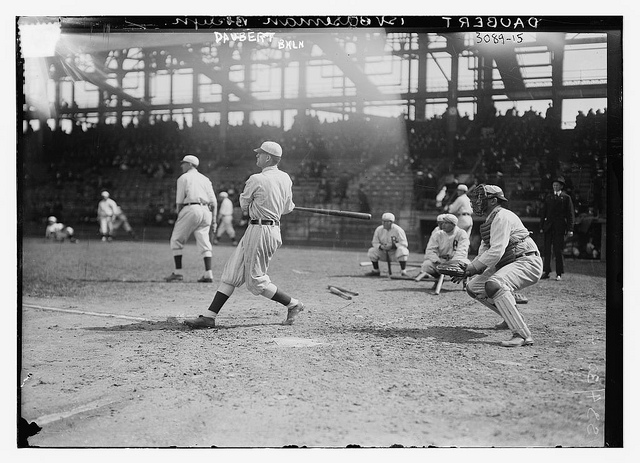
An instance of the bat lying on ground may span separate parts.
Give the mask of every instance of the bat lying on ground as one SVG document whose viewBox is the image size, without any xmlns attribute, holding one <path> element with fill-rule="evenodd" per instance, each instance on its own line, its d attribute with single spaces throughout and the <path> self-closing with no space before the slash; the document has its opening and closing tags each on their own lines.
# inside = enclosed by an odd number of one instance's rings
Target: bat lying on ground
<svg viewBox="0 0 640 463">
<path fill-rule="evenodd" d="M 328 288 L 334 287 L 335 288 L 340 291 L 344 293 L 349 294 L 356 296 L 360 295 L 359 294 L 358 292 L 355 292 L 344 288 L 339 286 L 333 285 L 329 285 Z"/>
<path fill-rule="evenodd" d="M 372 264 L 372 262 L 368 261 L 363 261 L 358 264 L 362 267 L 371 266 Z M 421 264 L 417 263 L 413 263 L 407 262 L 407 267 L 421 267 Z"/>
<path fill-rule="evenodd" d="M 338 295 L 338 296 L 351 301 L 352 297 L 346 294 L 337 288 L 333 286 L 329 286 L 328 288 L 331 293 Z"/>
<path fill-rule="evenodd" d="M 294 210 L 319 214 L 324 215 L 336 216 L 341 217 L 351 218 L 363 220 L 371 220 L 372 214 L 349 211 L 336 210 L 317 208 L 302 207 L 296 206 Z"/>
</svg>

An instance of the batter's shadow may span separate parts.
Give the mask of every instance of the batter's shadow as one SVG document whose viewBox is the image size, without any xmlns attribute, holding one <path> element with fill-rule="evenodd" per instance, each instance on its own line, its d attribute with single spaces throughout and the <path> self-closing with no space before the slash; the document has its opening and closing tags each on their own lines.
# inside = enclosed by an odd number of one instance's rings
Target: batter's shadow
<svg viewBox="0 0 640 463">
<path fill-rule="evenodd" d="M 356 328 L 351 331 L 388 338 L 395 338 L 402 337 L 416 339 L 428 339 L 437 341 L 462 344 L 473 343 L 478 343 L 495 344 L 495 341 L 479 341 L 480 339 L 487 338 L 487 334 L 477 332 L 476 330 L 486 330 L 492 328 L 480 327 L 462 327 L 440 326 L 431 326 L 424 328 L 395 328 L 391 327 L 385 328 Z"/>
<path fill-rule="evenodd" d="M 254 323 L 227 325 L 222 325 L 207 329 L 193 329 L 183 324 L 183 322 L 175 320 L 166 320 L 162 321 L 145 321 L 123 325 L 118 325 L 106 327 L 88 327 L 83 329 L 91 331 L 116 332 L 147 331 L 188 331 L 201 332 L 240 328 L 262 327 L 273 326 L 284 326 L 282 322 L 266 323 Z"/>
</svg>

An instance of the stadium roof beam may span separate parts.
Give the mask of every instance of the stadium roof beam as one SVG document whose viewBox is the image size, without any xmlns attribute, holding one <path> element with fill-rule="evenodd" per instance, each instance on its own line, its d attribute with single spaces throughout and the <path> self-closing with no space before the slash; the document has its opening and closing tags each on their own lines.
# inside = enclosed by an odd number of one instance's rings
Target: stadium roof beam
<svg viewBox="0 0 640 463">
<path fill-rule="evenodd" d="M 306 99 L 308 109 L 319 111 L 333 111 L 340 107 L 339 112 L 344 112 L 344 105 L 355 104 L 356 96 L 335 95 L 323 97 L 310 97 Z M 564 86 L 559 92 L 562 98 L 568 99 L 583 98 L 603 98 L 607 96 L 607 84 Z M 548 100 L 552 98 L 552 87 L 540 87 L 518 92 L 514 95 L 517 100 Z M 297 99 L 277 99 L 273 100 L 260 100 L 261 109 L 270 110 L 295 109 Z M 393 96 L 402 99 L 426 98 L 430 100 L 441 100 L 442 103 L 446 103 L 448 98 L 448 90 L 432 92 L 419 93 L 406 93 Z M 255 108 L 251 103 L 244 101 L 229 101 L 228 106 L 229 111 L 238 111 L 251 110 Z M 99 108 L 60 108 L 60 115 L 66 115 L 81 114 L 97 112 Z M 177 104 L 167 104 L 155 105 L 150 109 L 158 111 L 173 109 L 184 109 L 193 107 L 191 103 Z M 223 108 L 222 103 L 214 102 L 212 103 L 200 103 L 200 108 L 206 112 L 219 112 Z M 460 90 L 458 95 L 459 99 L 471 100 L 477 97 L 475 90 Z M 384 106 L 396 103 L 370 103 L 365 100 L 365 106 Z M 491 94 L 499 96 L 504 94 L 501 89 L 493 89 Z M 315 105 L 328 105 L 335 104 L 340 105 L 332 107 Z"/>
<path fill-rule="evenodd" d="M 248 102 L 254 103 L 257 102 L 256 98 L 249 92 L 230 80 L 227 74 L 220 70 L 214 68 L 212 65 L 204 63 L 201 58 L 194 51 L 190 51 L 184 48 L 176 48 L 174 51 L 175 55 L 181 58 L 196 71 L 208 77 L 214 83 L 222 84 L 227 88 L 229 92 L 235 95 L 239 98 Z"/>
<path fill-rule="evenodd" d="M 327 57 L 344 72 L 345 76 L 351 80 L 356 86 L 359 93 L 366 95 L 367 99 L 374 100 L 383 100 L 384 97 L 376 86 L 372 83 L 364 72 L 347 54 L 339 45 L 334 37 L 322 34 L 318 34 L 313 40 L 324 52 Z"/>
<path fill-rule="evenodd" d="M 504 90 L 510 99 L 516 99 L 515 94 L 526 90 L 526 88 L 520 66 L 515 51 L 515 46 L 512 44 L 505 44 L 500 47 L 499 52 L 495 52 L 492 47 L 487 47 L 480 45 L 477 52 L 486 58 L 494 61 L 499 72 L 504 86 Z"/>
<path fill-rule="evenodd" d="M 147 111 L 152 109 L 151 105 L 129 94 L 121 88 L 115 87 L 107 83 L 104 75 L 98 73 L 82 71 L 74 62 L 65 62 L 62 57 L 59 57 L 62 64 L 67 70 L 71 70 L 77 78 L 96 85 L 99 89 L 104 90 L 125 100 L 130 102 L 132 106 L 132 109 L 143 110 Z"/>
</svg>

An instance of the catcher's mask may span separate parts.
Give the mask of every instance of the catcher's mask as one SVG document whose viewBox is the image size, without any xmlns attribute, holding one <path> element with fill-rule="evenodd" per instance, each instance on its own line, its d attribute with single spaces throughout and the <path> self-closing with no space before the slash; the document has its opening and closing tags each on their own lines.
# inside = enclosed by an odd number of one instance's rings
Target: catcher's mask
<svg viewBox="0 0 640 463">
<path fill-rule="evenodd" d="M 471 201 L 471 205 L 474 213 L 479 216 L 483 215 L 487 211 L 488 205 L 488 200 L 492 198 L 497 198 L 502 201 L 507 201 L 501 188 L 494 185 L 490 185 L 480 184 L 473 188 L 468 194 Z"/>
</svg>

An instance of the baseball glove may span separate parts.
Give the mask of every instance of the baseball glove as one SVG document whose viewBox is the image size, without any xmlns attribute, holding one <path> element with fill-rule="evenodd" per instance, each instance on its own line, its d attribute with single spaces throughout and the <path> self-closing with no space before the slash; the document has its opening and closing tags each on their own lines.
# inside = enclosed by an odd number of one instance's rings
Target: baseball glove
<svg viewBox="0 0 640 463">
<path fill-rule="evenodd" d="M 443 263 L 436 265 L 436 270 L 441 274 L 453 277 L 464 278 L 467 265 L 466 263 L 457 261 L 452 261 Z"/>
</svg>

